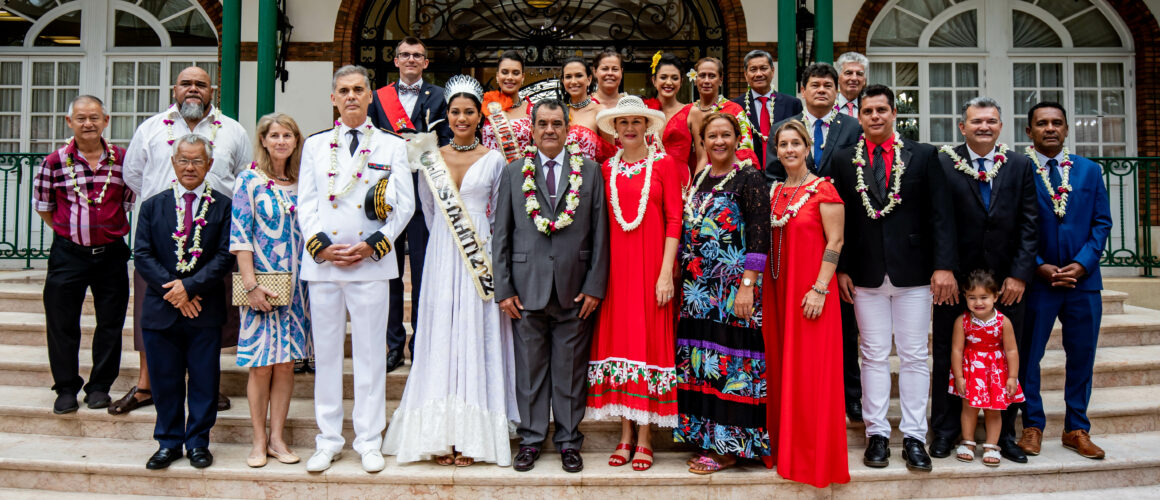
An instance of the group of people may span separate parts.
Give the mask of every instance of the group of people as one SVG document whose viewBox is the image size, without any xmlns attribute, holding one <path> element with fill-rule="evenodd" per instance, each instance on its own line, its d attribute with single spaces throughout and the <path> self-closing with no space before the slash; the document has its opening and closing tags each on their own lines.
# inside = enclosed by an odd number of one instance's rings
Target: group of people
<svg viewBox="0 0 1160 500">
<path fill-rule="evenodd" d="M 1039 366 L 1056 317 L 1062 322 L 1067 364 L 1063 445 L 1093 459 L 1104 455 L 1090 440 L 1086 415 L 1100 318 L 1099 259 L 1112 223 L 1099 165 L 1066 151 L 1067 113 L 1058 103 L 1040 102 L 1027 115 L 1031 148 L 1022 153 L 998 142 L 1003 123 L 998 103 L 983 96 L 966 102 L 958 125 L 966 143 L 940 150 L 899 136 L 892 89 L 867 83 L 868 60 L 856 52 L 805 67 L 794 95 L 773 91 L 773 58 L 761 50 L 744 57 L 747 92 L 731 102 L 720 94 L 724 66 L 711 56 L 686 69 L 674 55 L 656 54 L 649 71 L 656 98 L 619 94 L 623 60 L 616 50 L 562 62 L 558 99 L 524 100 L 524 62 L 516 51 L 500 55 L 494 92 L 462 74 L 437 87 L 422 78 L 428 62 L 422 41 L 407 37 L 395 50 L 400 80 L 375 91 L 364 68 L 344 65 L 332 77 L 331 101 L 339 117 L 332 128 L 305 138 L 291 117 L 277 113 L 260 118 L 252 151 L 240 126 L 213 107 L 208 74 L 193 66 L 177 76 L 173 107 L 141 124 L 126 152 L 100 138 L 108 117 L 99 98 L 78 96 L 68 110 L 74 139 L 47 157 L 36 178 L 35 207 L 56 232 L 44 291 L 57 414 L 77 410 L 80 303 L 91 286 L 97 311 L 92 378 L 84 387 L 87 405 L 121 413 L 156 403 L 158 446 L 146 467 L 163 468 L 187 453 L 195 468 L 212 464 L 208 434 L 221 407 L 219 349 L 237 343 L 237 364 L 251 369 L 247 390 L 254 434 L 249 466 L 300 461 L 283 438 L 296 360 L 315 359 L 314 407 L 319 433 L 306 470 L 320 473 L 341 457 L 347 317 L 353 370 L 353 449 L 369 473 L 385 468 L 384 453 L 403 463 L 425 460 L 462 467 L 481 461 L 531 471 L 550 436 L 567 472 L 581 471 L 584 418 L 619 420 L 622 434 L 607 463 L 643 471 L 653 465 L 653 428 L 698 451 L 686 462 L 692 474 L 713 474 L 749 458 L 787 478 L 820 487 L 848 481 L 846 421 L 865 422 L 867 467 L 886 467 L 890 458 L 891 346 L 897 350 L 903 460 L 911 470 L 930 471 L 933 457 L 974 461 L 979 410 L 985 411 L 984 465 L 1039 454 L 1044 423 Z M 142 374 L 137 386 L 115 404 L 108 393 L 119 364 L 120 331 L 128 298 L 129 210 L 136 215 L 134 325 L 141 327 Z M 404 362 L 405 347 L 412 357 L 404 394 L 387 427 L 385 374 Z M 410 346 L 401 323 L 403 254 L 409 254 L 413 306 Z M 696 102 L 678 101 L 686 77 L 696 89 Z M 265 278 L 277 275 L 291 280 L 276 292 Z M 226 300 L 243 303 L 232 326 Z M 1023 434 L 1016 442 L 1014 416 L 1023 410 Z"/>
</svg>

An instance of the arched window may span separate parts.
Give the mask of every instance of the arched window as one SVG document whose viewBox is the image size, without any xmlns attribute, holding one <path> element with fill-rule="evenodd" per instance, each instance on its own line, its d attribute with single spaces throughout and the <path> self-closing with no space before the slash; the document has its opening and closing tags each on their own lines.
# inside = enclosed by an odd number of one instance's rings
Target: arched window
<svg viewBox="0 0 1160 500">
<path fill-rule="evenodd" d="M 1128 83 L 1134 68 L 1131 36 L 1114 11 L 1102 0 L 891 0 L 870 27 L 868 55 L 871 59 L 870 82 L 890 85 L 899 96 L 899 132 L 910 138 L 942 145 L 964 141 L 956 126 L 962 104 L 976 95 L 988 95 L 1002 103 L 1004 118 L 1003 142 L 1020 147 L 1029 144 L 1024 132 L 1028 108 L 1043 100 L 1058 101 L 1068 109 L 1071 120 L 1068 143 L 1074 153 L 1089 156 L 1121 156 L 1135 153 L 1134 118 L 1128 111 L 1134 107 L 1135 95 Z"/>
<path fill-rule="evenodd" d="M 113 120 L 105 135 L 118 145 L 127 145 L 137 124 L 170 104 L 172 80 L 181 68 L 193 64 L 205 67 L 215 82 L 217 77 L 217 33 L 210 19 L 195 0 L 8 0 L 0 8 L 0 26 L 5 27 L 0 37 L 0 152 L 26 151 L 45 152 L 57 147 L 71 136 L 63 117 L 73 96 L 83 93 L 98 95 L 104 99 Z"/>
</svg>

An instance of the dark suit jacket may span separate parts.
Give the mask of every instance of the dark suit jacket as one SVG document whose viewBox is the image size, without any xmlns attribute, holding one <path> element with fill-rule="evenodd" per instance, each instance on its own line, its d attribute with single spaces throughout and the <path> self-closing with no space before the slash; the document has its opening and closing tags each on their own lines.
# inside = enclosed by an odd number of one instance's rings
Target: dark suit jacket
<svg viewBox="0 0 1160 500">
<path fill-rule="evenodd" d="M 175 198 L 171 189 L 167 189 L 145 201 L 141 206 L 134 247 L 135 268 L 148 283 L 141 316 L 142 328 L 153 330 L 165 330 L 179 320 L 196 327 L 220 327 L 226 320 L 226 291 L 223 278 L 233 269 L 234 257 L 229 250 L 229 237 L 231 218 L 231 199 L 217 191 L 213 191 L 213 200 L 206 214 L 206 224 L 201 231 L 201 245 L 203 252 L 191 272 L 176 272 L 176 244 L 172 236 L 176 226 Z M 161 286 L 175 279 L 180 279 L 189 297 L 200 296 L 202 309 L 196 318 L 188 319 L 162 297 L 169 291 Z"/>
<path fill-rule="evenodd" d="M 554 286 L 560 307 L 566 310 L 577 306 L 572 300 L 580 293 L 599 298 L 604 298 L 609 270 L 609 220 L 605 200 L 604 181 L 600 165 L 585 158 L 581 171 L 583 180 L 579 195 L 580 201 L 572 224 L 549 236 L 539 231 L 525 211 L 525 198 L 522 190 L 524 157 L 505 166 L 500 184 L 491 245 L 495 285 L 495 303 L 517 295 L 527 310 L 540 310 L 546 308 Z M 538 153 L 534 159 L 537 170 L 536 196 L 540 203 L 542 215 L 549 220 L 557 220 L 557 214 L 564 210 L 569 175 L 558 175 L 557 201 L 554 207 L 548 201 L 546 184 L 539 172 L 541 165 Z M 565 154 L 564 168 L 568 168 L 570 154 Z"/>
<path fill-rule="evenodd" d="M 856 146 L 852 146 L 835 153 L 832 166 L 835 184 L 845 204 L 844 245 L 838 270 L 848 274 L 856 286 L 874 288 L 882 285 L 887 274 L 895 287 L 928 286 L 934 269 L 956 271 L 954 214 L 946 189 L 946 179 L 938 160 L 937 150 L 933 146 L 904 139 L 900 155 L 905 167 L 900 190 L 902 201 L 892 212 L 876 220 L 870 217 L 856 189 L 856 171 L 852 161 Z M 873 188 L 866 192 L 876 210 L 886 205 Z M 898 173 L 895 166 L 886 182 L 888 191 Z M 873 175 L 868 171 L 864 174 L 865 183 L 873 182 Z M 870 155 L 863 152 L 868 164 Z"/>
<path fill-rule="evenodd" d="M 958 276 L 961 283 L 971 271 L 978 269 L 990 269 L 999 283 L 1010 276 L 1030 283 L 1036 266 L 1035 257 L 1038 234 L 1034 167 L 1028 158 L 1011 150 L 1006 155 L 1007 159 L 992 182 L 989 209 L 984 209 L 979 180 L 955 169 L 954 163 L 948 155 L 940 153 L 939 159 L 947 180 L 947 193 L 954 208 L 957 238 Z M 966 144 L 961 144 L 954 148 L 956 155 L 971 162 Z"/>
<path fill-rule="evenodd" d="M 1068 198 L 1065 216 L 1061 219 L 1054 213 L 1051 197 L 1040 177 L 1035 183 L 1038 201 L 1039 219 L 1039 236 L 1036 260 L 1036 266 L 1046 263 L 1062 267 L 1072 262 L 1076 262 L 1084 266 L 1087 274 L 1077 281 L 1075 289 L 1091 291 L 1103 289 L 1099 263 L 1113 225 L 1108 196 L 1100 165 L 1088 159 L 1075 155 L 1070 155 L 1073 165 L 1068 176 L 1072 191 Z"/>
<path fill-rule="evenodd" d="M 862 132 L 861 126 L 857 119 L 838 113 L 831 123 L 824 145 L 822 157 L 820 161 L 814 158 L 810 147 L 808 162 L 815 174 L 822 177 L 833 177 L 832 161 L 835 153 L 856 143 Z M 777 158 L 776 144 L 767 144 L 767 157 L 770 161 L 764 171 L 767 181 L 771 183 L 776 180 L 784 180 L 786 176 L 785 169 Z M 775 132 L 780 126 L 791 120 L 800 120 L 804 117 L 803 112 L 774 124 L 771 134 Z"/>
<path fill-rule="evenodd" d="M 438 142 L 440 146 L 448 144 L 451 140 L 453 135 L 447 121 L 447 106 L 443 88 L 432 84 L 424 79 L 417 101 L 410 117 L 411 121 L 417 128 L 417 132 L 426 132 L 435 131 L 439 138 Z M 369 109 L 368 114 L 375 126 L 397 133 L 399 132 L 389 120 L 378 97 L 378 92 L 376 91 Z M 431 131 L 428 124 L 441 120 Z"/>
<path fill-rule="evenodd" d="M 771 116 L 771 124 L 776 123 L 791 116 L 801 113 L 803 108 L 801 102 L 796 96 L 774 92 L 774 99 L 773 116 Z M 765 146 L 765 142 L 758 133 L 760 131 L 759 120 L 760 116 L 759 112 L 760 102 L 755 99 L 749 101 L 749 92 L 731 100 L 746 110 L 750 123 L 754 124 L 753 145 L 755 152 L 760 152 Z M 760 153 L 755 160 L 760 168 L 764 170 Z M 771 127 L 771 133 L 777 128 Z"/>
</svg>

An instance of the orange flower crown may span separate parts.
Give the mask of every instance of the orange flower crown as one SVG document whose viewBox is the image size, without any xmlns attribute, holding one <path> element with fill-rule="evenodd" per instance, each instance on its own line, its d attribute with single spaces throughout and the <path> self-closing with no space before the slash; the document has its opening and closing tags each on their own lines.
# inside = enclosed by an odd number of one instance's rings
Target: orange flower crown
<svg viewBox="0 0 1160 500">
<path fill-rule="evenodd" d="M 490 103 L 495 102 L 500 103 L 502 111 L 506 111 L 512 108 L 513 104 L 513 99 L 508 95 L 498 90 L 494 90 L 483 94 L 482 108 L 486 114 Z"/>
</svg>

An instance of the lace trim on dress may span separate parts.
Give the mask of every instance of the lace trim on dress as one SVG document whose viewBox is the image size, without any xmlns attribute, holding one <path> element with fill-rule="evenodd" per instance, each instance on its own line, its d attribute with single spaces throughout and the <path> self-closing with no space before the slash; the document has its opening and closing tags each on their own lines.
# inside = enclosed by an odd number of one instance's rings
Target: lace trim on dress
<svg viewBox="0 0 1160 500">
<path fill-rule="evenodd" d="M 674 415 L 661 416 L 651 412 L 635 408 L 631 408 L 617 404 L 609 404 L 599 408 L 587 407 L 586 412 L 586 417 L 598 420 L 610 420 L 622 417 L 639 424 L 655 424 L 659 427 L 668 428 L 673 428 L 677 426 L 678 416 Z"/>
<path fill-rule="evenodd" d="M 981 320 L 976 317 L 968 312 L 970 315 L 971 322 L 978 326 L 985 327 L 989 327 L 995 325 L 999 320 L 1000 314 L 997 310 L 994 315 L 990 318 L 986 320 Z"/>
<path fill-rule="evenodd" d="M 450 395 L 444 398 L 428 400 L 420 407 L 408 409 L 400 407 L 393 414 L 382 447 L 384 454 L 395 455 L 398 463 L 416 462 L 450 454 L 453 445 L 456 451 L 479 462 L 493 462 L 500 466 L 511 466 L 510 440 L 516 437 L 516 427 L 513 420 L 518 421 L 518 416 L 509 417 L 501 412 L 490 411 L 475 405 L 468 404 L 455 395 Z"/>
</svg>

